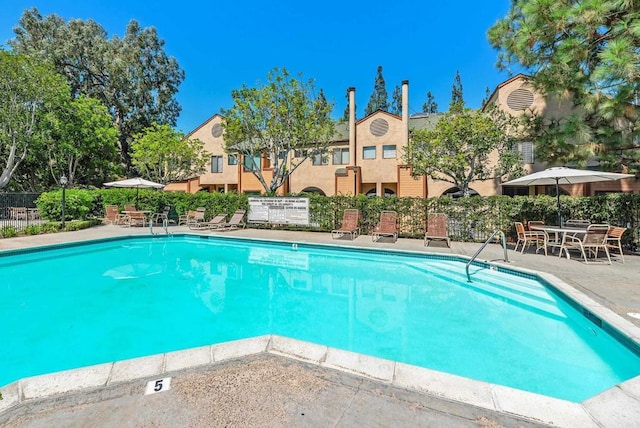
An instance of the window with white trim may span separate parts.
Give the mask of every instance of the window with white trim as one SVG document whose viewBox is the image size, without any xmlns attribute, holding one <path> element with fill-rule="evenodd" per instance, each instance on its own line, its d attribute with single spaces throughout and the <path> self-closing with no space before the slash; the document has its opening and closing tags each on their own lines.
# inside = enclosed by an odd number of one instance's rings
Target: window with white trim
<svg viewBox="0 0 640 428">
<path fill-rule="evenodd" d="M 238 156 L 235 154 L 229 154 L 228 157 L 228 165 L 237 165 L 238 163 Z"/>
</svg>

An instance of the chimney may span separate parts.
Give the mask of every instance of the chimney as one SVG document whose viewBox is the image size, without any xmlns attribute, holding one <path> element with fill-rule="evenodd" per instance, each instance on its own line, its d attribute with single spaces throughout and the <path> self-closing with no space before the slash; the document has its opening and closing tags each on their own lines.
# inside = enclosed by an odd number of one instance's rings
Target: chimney
<svg viewBox="0 0 640 428">
<path fill-rule="evenodd" d="M 349 150 L 350 162 L 352 166 L 356 166 L 356 137 L 355 114 L 355 87 L 348 87 L 349 107 Z"/>
<path fill-rule="evenodd" d="M 408 99 L 408 87 L 409 81 L 405 79 L 402 83 L 402 111 L 403 137 L 403 143 L 408 145 L 409 133 L 409 121 L 408 104 L 409 106 Z"/>
</svg>

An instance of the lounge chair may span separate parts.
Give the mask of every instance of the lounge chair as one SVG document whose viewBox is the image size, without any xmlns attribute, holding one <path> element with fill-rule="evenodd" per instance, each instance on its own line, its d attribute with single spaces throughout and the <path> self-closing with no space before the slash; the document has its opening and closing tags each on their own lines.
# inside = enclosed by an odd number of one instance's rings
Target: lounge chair
<svg viewBox="0 0 640 428">
<path fill-rule="evenodd" d="M 373 242 L 377 242 L 381 237 L 391 237 L 395 243 L 398 236 L 397 217 L 397 213 L 394 211 L 381 211 L 380 215 L 380 219 L 378 223 L 374 229 L 372 233 L 372 238 Z"/>
<path fill-rule="evenodd" d="M 447 224 L 447 214 L 430 214 L 427 219 L 427 229 L 426 233 L 424 237 L 424 245 L 428 246 L 432 240 L 445 240 L 447 247 L 450 247 L 450 239 L 448 235 Z"/>
<path fill-rule="evenodd" d="M 125 222 L 126 216 L 120 213 L 118 205 L 105 205 L 105 217 L 102 221 L 107 224 L 121 225 Z"/>
<path fill-rule="evenodd" d="M 515 222 L 515 227 L 517 234 L 517 240 L 516 245 L 513 250 L 516 251 L 520 243 L 522 243 L 521 255 L 523 254 L 526 247 L 529 247 L 532 243 L 536 243 L 536 254 L 540 249 L 544 249 L 545 255 L 547 255 L 547 234 L 542 231 L 526 231 L 523 222 Z"/>
<path fill-rule="evenodd" d="M 622 236 L 628 228 L 623 227 L 613 226 L 610 227 L 605 241 L 607 248 L 613 250 L 617 250 L 619 253 L 623 264 L 625 263 L 623 253 L 621 242 Z"/>
<path fill-rule="evenodd" d="M 200 228 L 199 223 L 205 223 L 205 208 L 201 207 L 193 211 L 189 211 L 186 222 L 187 226 L 191 229 L 195 229 Z"/>
<path fill-rule="evenodd" d="M 565 241 L 561 250 L 564 249 L 568 258 L 570 257 L 569 250 L 580 250 L 581 254 L 585 261 L 585 265 L 589 263 L 587 254 L 593 255 L 596 260 L 600 249 L 604 250 L 606 257 L 607 255 L 608 264 L 611 264 L 611 260 L 606 241 L 609 230 L 609 225 L 603 224 L 593 224 L 589 225 L 585 234 L 580 238 L 576 236 L 568 235 L 565 236 Z"/>
<path fill-rule="evenodd" d="M 342 226 L 338 229 L 334 229 L 331 233 L 332 239 L 339 238 L 346 235 L 349 235 L 351 240 L 355 239 L 359 235 L 360 231 L 359 224 L 359 210 L 355 209 L 346 209 L 343 213 Z"/>
<path fill-rule="evenodd" d="M 210 230 L 220 231 L 224 231 L 233 230 L 245 227 L 244 216 L 247 211 L 240 209 L 235 211 L 231 218 L 228 222 L 221 223 L 221 224 L 215 227 L 211 227 Z"/>
<path fill-rule="evenodd" d="M 226 214 L 218 214 L 212 218 L 208 221 L 198 222 L 192 222 L 187 224 L 190 229 L 197 229 L 195 230 L 204 229 L 215 229 L 226 223 Z"/>
</svg>

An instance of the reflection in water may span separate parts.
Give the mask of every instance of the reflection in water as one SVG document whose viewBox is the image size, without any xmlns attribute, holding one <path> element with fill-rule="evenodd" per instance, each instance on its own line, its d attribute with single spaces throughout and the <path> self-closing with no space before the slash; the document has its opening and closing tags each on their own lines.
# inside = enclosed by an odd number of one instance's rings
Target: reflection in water
<svg viewBox="0 0 640 428">
<path fill-rule="evenodd" d="M 129 264 L 121 265 L 105 271 L 103 275 L 119 280 L 131 279 L 135 279 L 159 274 L 163 272 L 162 266 L 158 264 L 137 263 L 133 264 Z"/>
</svg>

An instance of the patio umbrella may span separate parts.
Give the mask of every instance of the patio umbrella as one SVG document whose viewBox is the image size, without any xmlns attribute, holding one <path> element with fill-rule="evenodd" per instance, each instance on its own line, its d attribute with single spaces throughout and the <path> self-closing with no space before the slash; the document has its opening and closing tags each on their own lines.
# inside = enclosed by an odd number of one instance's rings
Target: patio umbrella
<svg viewBox="0 0 640 428">
<path fill-rule="evenodd" d="M 138 194 L 140 188 L 155 188 L 160 189 L 164 187 L 164 184 L 157 183 L 137 177 L 138 178 L 134 178 L 111 182 L 104 183 L 105 186 L 110 187 L 132 188 L 136 188 L 136 208 L 138 204 Z"/>
<path fill-rule="evenodd" d="M 559 187 L 560 184 L 566 184 L 570 185 L 584 183 L 619 180 L 625 178 L 631 178 L 635 175 L 588 170 L 575 169 L 564 167 L 553 167 L 534 173 L 533 173 L 501 184 L 505 186 L 556 185 L 558 225 L 561 225 L 561 211 Z"/>
</svg>

